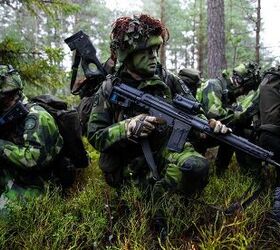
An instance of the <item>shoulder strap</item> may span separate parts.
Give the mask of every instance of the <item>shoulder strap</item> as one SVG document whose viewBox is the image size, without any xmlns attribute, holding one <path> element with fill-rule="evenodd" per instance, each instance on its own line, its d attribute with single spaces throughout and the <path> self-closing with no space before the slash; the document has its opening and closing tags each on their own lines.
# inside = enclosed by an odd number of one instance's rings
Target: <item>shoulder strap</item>
<svg viewBox="0 0 280 250">
<path fill-rule="evenodd" d="M 276 135 L 280 135 L 280 126 L 272 124 L 264 124 L 260 126 L 260 130 L 264 130 L 272 133 Z"/>
<path fill-rule="evenodd" d="M 114 76 L 113 76 L 109 74 L 109 75 L 106 76 L 106 79 L 103 83 L 101 87 L 102 89 L 102 94 L 108 99 L 112 91 L 113 85 L 119 82 L 121 80 L 118 77 Z"/>
</svg>

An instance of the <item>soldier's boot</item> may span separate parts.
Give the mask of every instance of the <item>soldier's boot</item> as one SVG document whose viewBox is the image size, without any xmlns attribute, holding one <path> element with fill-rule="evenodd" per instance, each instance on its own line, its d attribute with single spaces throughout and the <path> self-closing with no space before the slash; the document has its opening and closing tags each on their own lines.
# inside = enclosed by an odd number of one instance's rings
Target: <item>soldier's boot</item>
<svg viewBox="0 0 280 250">
<path fill-rule="evenodd" d="M 154 230 L 162 243 L 166 241 L 168 234 L 167 220 L 164 212 L 162 209 L 158 209 L 155 213 L 152 219 L 152 230 Z"/>
<path fill-rule="evenodd" d="M 167 238 L 168 234 L 168 232 L 167 219 L 163 210 L 161 207 L 161 199 L 166 192 L 170 190 L 170 185 L 168 184 L 164 178 L 160 180 L 155 182 L 152 192 L 152 198 L 153 206 L 156 206 L 157 208 L 152 218 L 152 223 L 151 225 L 152 229 L 160 239 L 162 241 L 160 242 L 165 242 Z"/>
<path fill-rule="evenodd" d="M 216 174 L 219 178 L 220 177 L 224 174 L 228 167 L 234 152 L 229 146 L 225 145 L 221 145 L 220 147 L 219 145 L 217 156 L 215 162 L 216 170 Z"/>
</svg>

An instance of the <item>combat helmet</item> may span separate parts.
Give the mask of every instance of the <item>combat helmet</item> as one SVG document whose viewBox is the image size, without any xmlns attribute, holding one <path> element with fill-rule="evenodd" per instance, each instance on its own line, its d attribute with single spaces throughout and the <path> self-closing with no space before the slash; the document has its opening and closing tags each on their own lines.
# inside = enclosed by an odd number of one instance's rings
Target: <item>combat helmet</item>
<svg viewBox="0 0 280 250">
<path fill-rule="evenodd" d="M 1 65 L 0 63 L 0 94 L 2 95 L 16 91 L 22 91 L 23 89 L 23 84 L 20 77 L 19 73 L 10 65 Z"/>
<path fill-rule="evenodd" d="M 242 87 L 244 92 L 247 92 L 254 89 L 255 90 L 257 89 L 259 85 L 261 80 L 260 73 L 260 69 L 257 63 L 249 62 L 247 63 L 243 63 L 234 68 L 233 71 L 232 77 L 233 81 L 237 84 L 237 87 Z"/>
<path fill-rule="evenodd" d="M 139 50 L 145 49 L 154 46 L 159 46 L 167 41 L 169 37 L 168 29 L 158 20 L 148 15 L 142 14 L 140 15 L 136 15 L 132 17 L 120 17 L 113 23 L 113 27 L 110 38 L 111 38 L 111 42 L 110 46 L 112 51 L 116 55 L 117 59 L 122 64 L 128 56 L 133 52 Z"/>
<path fill-rule="evenodd" d="M 182 79 L 189 89 L 193 95 L 194 96 L 196 96 L 197 88 L 200 87 L 200 82 L 201 78 L 200 75 L 200 71 L 197 70 L 192 68 L 184 68 L 180 70 L 178 76 Z"/>
</svg>

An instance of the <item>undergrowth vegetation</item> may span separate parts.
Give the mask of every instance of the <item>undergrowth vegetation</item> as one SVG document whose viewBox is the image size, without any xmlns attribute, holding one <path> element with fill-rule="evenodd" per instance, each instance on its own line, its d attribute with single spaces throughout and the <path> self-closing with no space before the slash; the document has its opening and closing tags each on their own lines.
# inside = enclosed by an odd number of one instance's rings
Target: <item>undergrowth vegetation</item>
<svg viewBox="0 0 280 250">
<path fill-rule="evenodd" d="M 239 210 L 231 215 L 226 215 L 222 212 L 231 204 L 238 201 L 242 202 L 239 198 L 247 199 L 258 187 L 257 182 L 251 177 L 241 174 L 234 162 L 223 178 L 218 178 L 212 173 L 208 187 L 198 196 L 187 199 L 177 194 L 166 194 L 159 203 L 154 206 L 148 198 L 147 191 L 135 186 L 126 187 L 118 193 L 104 182 L 101 172 L 97 165 L 98 156 L 94 150 L 89 149 L 92 162 L 89 168 L 80 173 L 79 179 L 72 190 L 66 196 L 62 196 L 57 188 L 50 188 L 46 194 L 36 199 L 31 199 L 27 202 L 19 202 L 11 205 L 10 213 L 0 220 L 0 249 L 7 249 L 147 249 L 275 249 L 280 248 L 280 227 L 271 217 L 269 212 L 271 207 L 271 190 L 267 189 L 262 192 L 259 198 L 253 202 L 244 210 Z M 159 238 L 153 227 L 152 219 L 155 212 L 158 208 L 163 209 L 167 215 L 168 225 L 168 236 L 164 242 Z M 252 189 L 246 192 L 251 185 Z"/>
</svg>

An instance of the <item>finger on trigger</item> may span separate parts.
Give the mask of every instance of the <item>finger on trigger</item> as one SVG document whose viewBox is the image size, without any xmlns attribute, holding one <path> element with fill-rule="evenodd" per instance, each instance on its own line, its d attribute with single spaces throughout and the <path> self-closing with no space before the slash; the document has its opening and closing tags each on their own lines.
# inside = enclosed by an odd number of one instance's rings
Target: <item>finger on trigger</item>
<svg viewBox="0 0 280 250">
<path fill-rule="evenodd" d="M 143 122 L 144 129 L 145 128 L 151 130 L 155 129 L 155 126 L 150 122 L 146 120 Z"/>
</svg>

